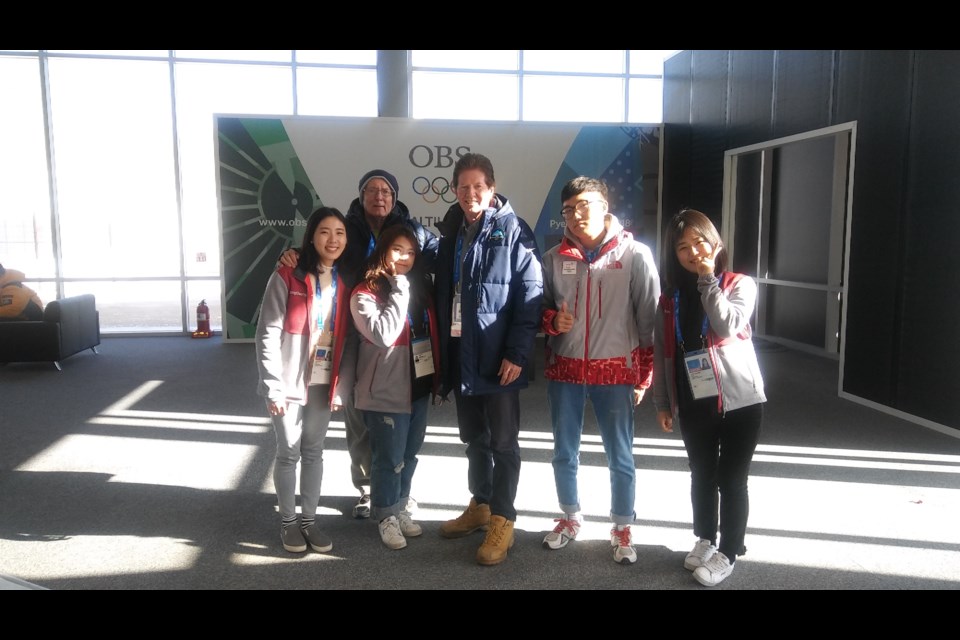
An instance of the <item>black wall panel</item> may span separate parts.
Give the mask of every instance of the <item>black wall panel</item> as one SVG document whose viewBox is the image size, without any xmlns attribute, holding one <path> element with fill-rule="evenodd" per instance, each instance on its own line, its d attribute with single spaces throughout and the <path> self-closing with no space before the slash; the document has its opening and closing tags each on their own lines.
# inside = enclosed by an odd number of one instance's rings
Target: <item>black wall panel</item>
<svg viewBox="0 0 960 640">
<path fill-rule="evenodd" d="M 672 170 L 669 176 L 662 174 L 661 207 L 664 216 L 668 217 L 679 211 L 688 194 L 690 175 L 690 100 L 692 51 L 686 50 L 671 57 L 664 63 L 664 125 L 661 142 L 663 157 L 663 166 L 670 166 Z"/>
<path fill-rule="evenodd" d="M 908 51 L 843 51 L 838 52 L 837 122 L 857 121 L 856 157 L 847 299 L 847 315 L 843 391 L 887 406 L 895 397 L 895 378 L 898 367 L 901 290 L 903 224 L 912 77 L 912 54 Z"/>
<path fill-rule="evenodd" d="M 831 119 L 833 81 L 833 51 L 778 51 L 775 56 L 773 116 L 773 138 L 783 137 L 825 127 L 834 124 Z"/>
<path fill-rule="evenodd" d="M 758 151 L 740 155 L 738 162 L 736 193 L 736 209 L 738 213 L 735 219 L 734 239 L 735 245 L 735 257 L 732 267 L 734 271 L 757 277 L 758 273 L 759 243 L 759 226 L 756 221 L 760 218 L 761 199 L 760 195 L 762 164 L 762 153 Z M 746 212 L 750 215 L 740 215 L 740 212 Z"/>
<path fill-rule="evenodd" d="M 924 415 L 937 422 L 960 426 L 960 395 L 957 375 L 960 365 L 960 217 L 960 88 L 956 71 L 960 66 L 960 51 L 921 51 L 916 53 L 913 107 L 911 114 L 904 257 L 902 280 L 903 297 L 898 384 L 898 404 L 909 413 Z"/>
<path fill-rule="evenodd" d="M 716 203 L 722 202 L 723 176 L 723 153 L 729 146 L 727 139 L 727 115 L 728 51 L 694 51 L 691 68 L 692 87 L 691 98 L 691 171 L 688 198 L 682 205 L 700 209 L 716 222 L 720 220 L 720 208 Z"/>
<path fill-rule="evenodd" d="M 689 124 L 690 120 L 691 66 L 693 52 L 689 50 L 685 50 L 666 60 L 664 64 L 663 89 L 663 118 L 664 124 Z"/>
<path fill-rule="evenodd" d="M 748 50 L 750 51 L 730 51 L 730 70 L 728 122 L 730 148 L 736 148 L 773 138 L 772 127 L 773 68 L 774 51 Z"/>
<path fill-rule="evenodd" d="M 953 368 L 960 359 L 960 269 L 956 267 L 960 233 L 960 73 L 960 52 L 954 51 L 703 51 L 683 52 L 691 57 L 668 61 L 665 70 L 665 122 L 682 122 L 685 127 L 665 135 L 663 175 L 665 217 L 684 203 L 718 215 L 722 205 L 722 158 L 725 150 L 851 121 L 857 121 L 856 156 L 849 266 L 843 391 L 909 414 L 960 429 L 960 397 Z M 689 91 L 682 89 L 683 63 L 689 60 Z"/>
<path fill-rule="evenodd" d="M 827 137 L 797 142 L 773 150 L 773 182 L 769 237 L 769 278 L 819 284 L 828 284 L 827 266 L 829 261 L 829 251 L 834 159 L 834 138 Z"/>
</svg>

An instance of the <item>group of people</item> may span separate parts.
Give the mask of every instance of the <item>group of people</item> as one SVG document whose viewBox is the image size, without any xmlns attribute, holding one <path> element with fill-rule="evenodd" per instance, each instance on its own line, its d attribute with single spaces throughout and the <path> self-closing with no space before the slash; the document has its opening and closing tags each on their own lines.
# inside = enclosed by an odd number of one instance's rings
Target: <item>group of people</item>
<svg viewBox="0 0 960 640">
<path fill-rule="evenodd" d="M 601 179 L 579 176 L 562 187 L 561 212 L 565 225 L 563 241 L 542 255 L 529 226 L 497 190 L 492 162 L 482 154 L 468 153 L 455 162 L 451 184 L 457 199 L 438 225 L 439 238 L 421 226 L 399 199 L 397 178 L 382 169 L 365 174 L 346 216 L 335 208 L 320 207 L 309 218 L 301 248 L 285 252 L 266 289 L 256 335 L 260 387 L 278 439 L 274 475 L 281 520 L 281 541 L 287 552 L 330 551 L 333 542 L 317 526 L 324 440 L 332 410 L 343 410 L 353 482 L 361 495 L 352 515 L 375 519 L 384 545 L 398 550 L 424 531 L 413 518 L 412 482 L 425 436 L 430 400 L 439 405 L 453 395 L 461 440 L 467 447 L 469 502 L 461 514 L 438 527 L 442 538 L 457 538 L 485 531 L 475 559 L 481 566 L 503 563 L 514 542 L 515 502 L 520 476 L 520 391 L 528 386 L 536 335 L 546 335 L 546 376 L 554 443 L 553 470 L 561 515 L 542 541 L 546 549 L 560 550 L 577 538 L 583 522 L 577 480 L 584 411 L 590 398 L 608 462 L 611 489 L 610 538 L 615 562 L 636 563 L 630 526 L 635 519 L 634 409 L 651 385 L 660 427 L 669 433 L 677 422 L 689 457 L 695 545 L 683 563 L 700 583 L 712 587 L 727 578 L 742 552 L 748 511 L 747 479 L 762 420 L 763 384 L 750 335 L 757 286 L 750 277 L 726 271 L 726 252 L 715 227 L 703 213 L 685 208 L 667 226 L 663 284 L 650 249 L 632 236 L 609 210 L 608 186 Z M 295 505 L 299 465 L 300 521 Z"/>
</svg>

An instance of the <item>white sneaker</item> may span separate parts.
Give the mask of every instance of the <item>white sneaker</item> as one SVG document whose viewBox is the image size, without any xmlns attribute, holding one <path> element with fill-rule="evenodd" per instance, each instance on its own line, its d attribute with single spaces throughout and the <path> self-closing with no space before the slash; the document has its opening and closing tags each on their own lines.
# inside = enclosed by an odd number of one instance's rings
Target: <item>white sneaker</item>
<svg viewBox="0 0 960 640">
<path fill-rule="evenodd" d="M 399 524 L 400 530 L 405 537 L 416 537 L 422 535 L 423 531 L 421 526 L 412 520 L 411 515 L 408 513 L 401 512 L 397 517 Z"/>
<path fill-rule="evenodd" d="M 728 557 L 723 553 L 718 551 L 706 561 L 704 565 L 696 569 L 693 574 L 694 578 L 701 584 L 705 586 L 715 586 L 719 584 L 731 574 L 734 568 L 734 564 L 730 563 Z"/>
<path fill-rule="evenodd" d="M 692 550 L 686 555 L 684 563 L 684 568 L 688 570 L 693 571 L 699 567 L 703 566 L 709 558 L 713 556 L 717 551 L 717 547 L 708 540 L 704 539 L 699 539 Z"/>
<path fill-rule="evenodd" d="M 632 538 L 630 525 L 621 525 L 619 526 L 614 526 L 611 532 L 611 543 L 614 548 L 614 560 L 619 563 L 626 564 L 632 564 L 636 562 L 637 556 L 635 551 L 632 546 Z"/>
<path fill-rule="evenodd" d="M 553 530 L 544 537 L 543 542 L 543 547 L 556 550 L 565 547 L 572 540 L 576 539 L 581 527 L 582 521 L 578 513 L 568 518 L 564 517 L 553 520 L 558 523 Z"/>
<path fill-rule="evenodd" d="M 394 516 L 389 516 L 380 522 L 378 526 L 380 535 L 383 542 L 389 549 L 401 549 L 407 546 L 406 539 L 401 531 L 398 519 Z"/>
</svg>

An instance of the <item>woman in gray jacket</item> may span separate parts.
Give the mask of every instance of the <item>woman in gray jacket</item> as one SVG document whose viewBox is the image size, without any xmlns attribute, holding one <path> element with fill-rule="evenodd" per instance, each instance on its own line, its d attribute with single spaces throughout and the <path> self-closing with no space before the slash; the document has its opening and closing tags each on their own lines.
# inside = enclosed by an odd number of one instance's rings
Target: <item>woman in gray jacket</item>
<svg viewBox="0 0 960 640">
<path fill-rule="evenodd" d="M 273 476 L 281 518 L 281 539 L 284 549 L 290 552 L 304 552 L 308 546 L 321 553 L 332 550 L 332 541 L 318 529 L 315 520 L 321 489 L 324 442 L 332 410 L 342 407 L 344 400 L 340 387 L 340 364 L 349 327 L 347 287 L 338 271 L 338 262 L 347 243 L 345 216 L 336 208 L 320 207 L 308 219 L 296 268 L 281 266 L 269 279 L 261 305 L 256 335 L 256 351 L 259 375 L 258 394 L 263 397 L 276 434 L 277 446 Z M 298 463 L 301 500 L 301 522 L 297 526 L 296 495 Z M 345 373 L 343 380 L 352 380 L 352 373 Z"/>
<path fill-rule="evenodd" d="M 699 538 L 683 565 L 694 573 L 694 579 L 706 586 L 716 586 L 732 573 L 737 557 L 745 552 L 744 541 L 749 505 L 747 484 L 750 464 L 759 439 L 765 398 L 762 378 L 751 338 L 750 320 L 755 309 L 757 286 L 750 277 L 725 271 L 727 256 L 716 227 L 703 213 L 687 208 L 672 218 L 665 232 L 663 273 L 665 281 L 655 326 L 654 372 L 654 397 L 660 427 L 670 433 L 677 418 L 689 460 L 694 534 Z"/>
<path fill-rule="evenodd" d="M 371 256 L 364 280 L 354 289 L 350 303 L 352 317 L 360 339 L 356 369 L 357 378 L 353 396 L 356 407 L 362 413 L 370 438 L 372 454 L 371 477 L 371 498 L 373 515 L 379 524 L 379 533 L 384 544 L 391 549 L 405 548 L 407 537 L 421 536 L 422 530 L 407 510 L 413 476 L 424 439 L 430 397 L 437 387 L 436 317 L 430 295 L 431 279 L 418 265 L 419 244 L 413 231 L 407 225 L 393 225 L 382 232 Z"/>
</svg>

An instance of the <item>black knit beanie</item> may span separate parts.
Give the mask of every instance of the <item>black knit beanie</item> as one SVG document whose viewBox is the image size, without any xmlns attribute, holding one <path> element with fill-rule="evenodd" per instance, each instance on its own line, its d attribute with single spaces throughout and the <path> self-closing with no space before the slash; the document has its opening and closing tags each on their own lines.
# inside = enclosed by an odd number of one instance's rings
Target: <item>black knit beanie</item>
<svg viewBox="0 0 960 640">
<path fill-rule="evenodd" d="M 398 182 L 395 176 L 384 170 L 380 169 L 376 169 L 366 173 L 360 180 L 359 185 L 359 191 L 361 194 L 369 181 L 375 178 L 381 178 L 387 182 L 393 192 L 394 202 L 396 202 L 398 197 Z"/>
</svg>

